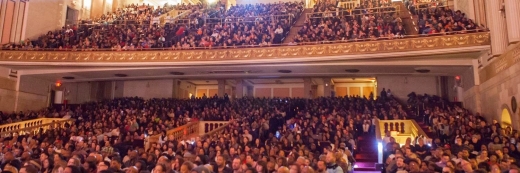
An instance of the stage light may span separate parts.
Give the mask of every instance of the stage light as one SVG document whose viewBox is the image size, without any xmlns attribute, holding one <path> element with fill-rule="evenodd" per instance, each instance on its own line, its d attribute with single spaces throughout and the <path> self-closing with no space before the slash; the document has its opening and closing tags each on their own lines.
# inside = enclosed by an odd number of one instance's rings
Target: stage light
<svg viewBox="0 0 520 173">
<path fill-rule="evenodd" d="M 377 143 L 378 155 L 378 163 L 383 163 L 383 157 L 382 159 L 383 155 L 383 146 L 381 142 L 379 142 Z"/>
</svg>

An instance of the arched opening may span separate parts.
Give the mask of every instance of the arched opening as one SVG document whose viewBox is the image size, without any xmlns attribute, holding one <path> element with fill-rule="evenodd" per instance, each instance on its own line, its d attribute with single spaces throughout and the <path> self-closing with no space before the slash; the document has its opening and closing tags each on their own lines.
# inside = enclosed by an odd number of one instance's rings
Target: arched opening
<svg viewBox="0 0 520 173">
<path fill-rule="evenodd" d="M 510 113 L 508 109 L 507 108 L 503 108 L 502 110 L 501 117 L 501 123 L 500 123 L 503 128 L 507 127 L 512 125 L 512 121 Z"/>
</svg>

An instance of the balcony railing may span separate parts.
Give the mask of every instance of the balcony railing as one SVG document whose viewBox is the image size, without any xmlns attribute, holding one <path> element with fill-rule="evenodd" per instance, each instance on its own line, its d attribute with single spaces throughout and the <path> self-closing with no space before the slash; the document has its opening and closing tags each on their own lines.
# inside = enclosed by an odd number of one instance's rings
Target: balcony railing
<svg viewBox="0 0 520 173">
<path fill-rule="evenodd" d="M 190 49 L 186 50 L 158 49 L 153 49 L 126 51 L 95 50 L 85 51 L 76 51 L 51 49 L 30 51 L 26 50 L 6 50 L 0 51 L 0 61 L 39 62 L 174 62 L 197 61 L 236 60 L 254 60 L 259 59 L 292 58 L 351 55 L 416 51 L 450 48 L 469 47 L 486 45 L 490 44 L 489 32 L 475 32 L 471 33 L 446 35 L 441 35 L 424 37 L 418 36 L 407 36 L 400 38 L 380 40 L 351 40 L 345 41 L 323 42 L 304 43 L 299 45 L 295 44 L 291 44 L 263 46 L 256 46 L 232 47 L 225 49 L 219 47 Z"/>
<path fill-rule="evenodd" d="M 428 136 L 417 123 L 415 120 L 380 120 L 379 123 L 379 135 L 381 135 L 381 140 L 385 135 L 387 131 L 391 132 L 391 136 L 395 138 L 397 143 L 401 144 L 401 145 L 405 144 L 406 139 L 411 138 L 413 142 L 417 137 L 422 136 L 426 137 L 428 140 L 429 138 Z"/>
<path fill-rule="evenodd" d="M 375 131 L 376 135 L 376 139 L 378 143 L 378 162 L 383 164 L 383 148 L 384 146 L 383 139 L 385 136 L 386 132 L 390 132 L 392 137 L 395 139 L 396 143 L 399 143 L 400 145 L 404 145 L 407 139 L 407 138 L 411 138 L 412 142 L 416 140 L 420 136 L 426 139 L 427 143 L 431 145 L 431 137 L 429 137 L 415 120 L 378 120 L 376 123 L 376 127 Z"/>
<path fill-rule="evenodd" d="M 45 132 L 46 131 L 50 129 L 61 127 L 64 128 L 66 123 L 70 124 L 74 122 L 74 119 L 52 118 L 39 118 L 37 119 L 30 120 L 1 125 L 0 126 L 0 136 L 3 137 L 10 136 L 15 134 L 19 135 L 23 135 L 33 133 L 38 133 L 41 131 Z"/>
<path fill-rule="evenodd" d="M 189 138 L 200 137 L 206 135 L 210 135 L 224 130 L 227 126 L 229 122 L 227 121 L 198 121 L 196 122 L 191 122 L 187 124 L 167 131 L 166 134 L 167 137 L 178 141 L 185 140 L 189 140 Z M 157 134 L 158 135 L 153 135 L 146 138 L 145 143 L 145 148 L 147 149 L 153 145 L 158 143 L 161 135 Z"/>
</svg>

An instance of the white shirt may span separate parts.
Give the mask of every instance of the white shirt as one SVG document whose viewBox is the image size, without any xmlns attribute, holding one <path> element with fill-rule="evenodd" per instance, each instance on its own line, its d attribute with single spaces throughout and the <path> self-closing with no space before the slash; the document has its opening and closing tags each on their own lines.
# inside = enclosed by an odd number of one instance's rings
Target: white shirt
<svg viewBox="0 0 520 173">
<path fill-rule="evenodd" d="M 282 34 L 283 33 L 283 29 L 282 28 L 278 28 L 275 30 L 275 34 Z"/>
</svg>

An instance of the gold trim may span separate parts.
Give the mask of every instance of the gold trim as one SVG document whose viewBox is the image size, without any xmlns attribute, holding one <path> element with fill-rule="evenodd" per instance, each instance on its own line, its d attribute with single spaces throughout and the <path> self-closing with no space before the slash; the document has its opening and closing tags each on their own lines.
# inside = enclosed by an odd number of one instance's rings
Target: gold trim
<svg viewBox="0 0 520 173">
<path fill-rule="evenodd" d="M 520 62 L 520 43 L 517 43 L 514 47 L 507 52 L 503 54 L 498 57 L 492 59 L 496 59 L 490 63 L 491 64 L 486 65 L 483 69 L 479 71 L 479 76 L 481 83 L 483 83 L 499 74 L 501 72 L 507 69 L 512 66 L 518 62 Z"/>
<path fill-rule="evenodd" d="M 447 48 L 468 47 L 473 46 L 490 45 L 489 32 L 480 32 L 474 33 L 451 35 L 412 38 L 388 40 L 357 42 L 326 44 L 291 46 L 265 47 L 255 48 L 219 49 L 192 50 L 150 51 L 41 51 L 0 51 L 0 61 L 33 62 L 175 62 L 198 61 L 239 60 L 273 59 L 282 58 L 294 58 L 347 55 L 368 54 L 397 52 L 416 51 Z"/>
</svg>

